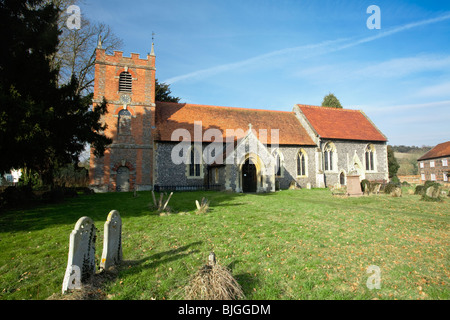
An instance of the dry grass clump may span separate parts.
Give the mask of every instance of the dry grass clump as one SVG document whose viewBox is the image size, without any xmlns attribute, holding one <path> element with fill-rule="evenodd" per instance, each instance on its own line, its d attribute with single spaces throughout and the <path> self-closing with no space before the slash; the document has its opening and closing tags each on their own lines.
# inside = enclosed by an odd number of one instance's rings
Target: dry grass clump
<svg viewBox="0 0 450 320">
<path fill-rule="evenodd" d="M 103 300 L 107 299 L 107 294 L 104 292 L 103 287 L 106 282 L 113 281 L 116 277 L 117 279 L 118 271 L 116 267 L 112 267 L 107 271 L 103 271 L 99 273 L 92 275 L 86 282 L 81 284 L 81 289 L 75 290 L 70 290 L 64 294 L 56 293 L 47 298 L 47 300 Z"/>
<path fill-rule="evenodd" d="M 208 264 L 204 265 L 200 269 L 191 280 L 189 284 L 185 288 L 185 299 L 192 300 L 236 300 L 245 298 L 241 287 L 234 278 L 231 273 L 227 268 L 216 263 L 214 253 L 211 253 Z"/>
<path fill-rule="evenodd" d="M 161 191 L 159 201 L 156 200 L 156 197 L 154 191 L 152 191 L 153 205 L 151 202 L 148 207 L 152 210 L 156 210 L 158 214 L 162 216 L 165 215 L 170 215 L 171 211 L 171 209 L 168 205 L 169 202 L 173 194 L 173 192 L 172 191 L 168 197 L 167 198 L 167 193 L 162 193 Z M 163 200 L 166 195 L 167 199 L 165 201 Z"/>
<path fill-rule="evenodd" d="M 207 199 L 203 197 L 200 203 L 196 199 L 196 205 L 197 209 L 196 213 L 197 215 L 207 213 L 209 210 L 209 203 L 210 203 Z"/>
</svg>

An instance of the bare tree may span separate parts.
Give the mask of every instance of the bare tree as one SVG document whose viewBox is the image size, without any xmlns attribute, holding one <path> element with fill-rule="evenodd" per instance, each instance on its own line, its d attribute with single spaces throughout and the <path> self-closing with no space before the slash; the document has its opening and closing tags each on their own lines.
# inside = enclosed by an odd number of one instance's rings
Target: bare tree
<svg viewBox="0 0 450 320">
<path fill-rule="evenodd" d="M 102 47 L 110 54 L 115 50 L 119 50 L 123 45 L 123 41 L 115 35 L 110 26 L 103 23 L 90 21 L 86 16 L 82 16 L 80 29 L 69 29 L 66 24 L 69 14 L 66 9 L 71 5 L 76 5 L 81 2 L 77 0 L 49 0 L 60 9 L 59 28 L 61 34 L 59 38 L 60 41 L 58 51 L 54 59 L 55 66 L 59 66 L 60 70 L 59 79 L 60 83 L 67 83 L 73 75 L 78 79 L 79 83 L 78 92 L 85 94 L 91 93 L 93 89 L 95 65 L 95 50 L 101 37 Z"/>
</svg>

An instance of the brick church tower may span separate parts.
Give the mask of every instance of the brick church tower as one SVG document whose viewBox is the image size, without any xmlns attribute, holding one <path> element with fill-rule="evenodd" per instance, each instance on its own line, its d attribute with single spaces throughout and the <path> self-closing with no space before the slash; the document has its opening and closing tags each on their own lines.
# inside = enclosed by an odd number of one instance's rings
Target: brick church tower
<svg viewBox="0 0 450 320">
<path fill-rule="evenodd" d="M 155 127 L 155 57 L 153 43 L 151 52 L 146 59 L 141 59 L 139 54 L 131 53 L 131 57 L 124 57 L 122 52 L 116 50 L 113 55 L 106 54 L 99 41 L 96 51 L 94 95 L 93 99 L 94 107 L 102 102 L 104 97 L 107 101 L 107 112 L 101 120 L 108 125 L 104 134 L 114 140 L 106 150 L 103 158 L 96 159 L 91 149 L 90 166 L 90 186 L 97 192 L 143 190 L 148 190 L 152 188 L 153 178 L 153 131 Z"/>
</svg>

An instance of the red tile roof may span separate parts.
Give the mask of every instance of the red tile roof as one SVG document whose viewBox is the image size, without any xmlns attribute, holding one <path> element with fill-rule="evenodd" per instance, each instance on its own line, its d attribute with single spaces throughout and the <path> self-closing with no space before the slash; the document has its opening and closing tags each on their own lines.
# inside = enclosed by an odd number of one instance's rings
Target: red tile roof
<svg viewBox="0 0 450 320">
<path fill-rule="evenodd" d="M 226 129 L 242 129 L 242 134 L 236 135 L 235 139 L 239 139 L 246 135 L 250 124 L 251 124 L 257 137 L 264 143 L 265 137 L 259 134 L 260 129 L 267 129 L 267 144 L 271 144 L 271 129 L 279 129 L 279 145 L 316 145 L 298 120 L 293 112 L 278 111 L 212 106 L 181 103 L 160 102 L 156 102 L 156 132 L 155 139 L 161 141 L 171 141 L 172 132 L 176 129 L 184 128 L 188 130 L 191 136 L 192 141 L 194 141 L 194 121 L 202 121 L 202 134 L 209 128 L 220 129 L 222 134 L 224 143 L 226 139 Z M 209 138 L 203 142 L 211 142 Z"/>
<path fill-rule="evenodd" d="M 433 149 L 432 149 L 417 160 L 423 160 L 437 158 L 441 157 L 450 156 L 450 141 L 436 145 Z"/>
<path fill-rule="evenodd" d="M 387 141 L 387 139 L 365 115 L 362 111 L 356 110 L 335 108 L 304 105 L 297 105 L 300 109 L 319 136 L 323 138 L 347 140 L 380 141 Z"/>
</svg>

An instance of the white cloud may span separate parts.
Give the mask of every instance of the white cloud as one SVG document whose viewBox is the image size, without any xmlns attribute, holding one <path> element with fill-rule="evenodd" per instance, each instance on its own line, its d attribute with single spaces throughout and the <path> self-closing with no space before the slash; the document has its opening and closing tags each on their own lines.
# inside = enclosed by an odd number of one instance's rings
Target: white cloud
<svg viewBox="0 0 450 320">
<path fill-rule="evenodd" d="M 425 98 L 434 97 L 450 97 L 450 82 L 447 82 L 443 83 L 431 86 L 425 87 L 419 90 L 414 96 L 419 97 L 427 97 Z"/>
<path fill-rule="evenodd" d="M 419 110 L 425 111 L 428 113 L 432 113 L 435 115 L 434 110 L 444 108 L 450 111 L 450 100 L 445 100 L 443 101 L 431 102 L 415 104 L 396 105 L 380 106 L 365 106 L 361 108 L 364 111 L 371 114 L 391 114 L 397 112 L 402 112 L 402 116 L 404 113 L 406 111 L 412 112 L 410 111 Z"/>
<path fill-rule="evenodd" d="M 303 56 L 296 55 L 297 60 L 308 57 L 321 55 L 342 50 L 382 38 L 417 27 L 448 20 L 450 19 L 450 13 L 448 13 L 439 17 L 411 23 L 385 31 L 381 32 L 374 36 L 366 37 L 355 41 L 354 39 L 341 39 L 324 41 L 319 43 L 283 49 L 271 52 L 251 58 L 233 63 L 225 64 L 205 69 L 174 77 L 164 80 L 163 82 L 171 84 L 179 81 L 191 79 L 200 79 L 214 75 L 223 72 L 227 72 L 233 69 L 240 68 L 257 63 L 263 63 L 269 58 L 273 58 L 277 56 L 282 56 L 302 52 Z"/>
<path fill-rule="evenodd" d="M 384 78 L 401 77 L 415 73 L 426 71 L 441 71 L 446 69 L 450 71 L 450 56 L 443 56 L 427 55 L 425 56 L 410 57 L 394 59 L 369 66 L 359 70 L 354 74 L 359 75 L 363 75 L 369 77 L 380 77 Z"/>
<path fill-rule="evenodd" d="M 214 75 L 223 72 L 227 72 L 231 70 L 241 68 L 247 65 L 258 63 L 262 63 L 266 61 L 270 58 L 273 58 L 277 56 L 283 56 L 291 54 L 298 53 L 303 51 L 304 57 L 311 54 L 311 50 L 326 50 L 331 47 L 341 42 L 347 41 L 349 39 L 336 39 L 338 40 L 326 41 L 320 43 L 301 46 L 283 49 L 275 51 L 265 54 L 253 57 L 248 59 L 233 63 L 225 64 L 201 70 L 178 76 L 173 77 L 165 80 L 163 82 L 170 84 L 180 81 L 189 79 L 202 78 Z"/>
</svg>

